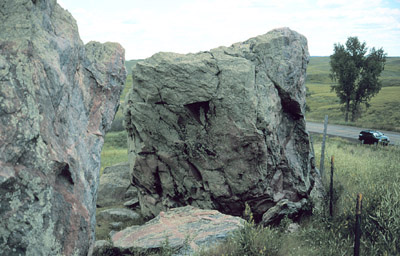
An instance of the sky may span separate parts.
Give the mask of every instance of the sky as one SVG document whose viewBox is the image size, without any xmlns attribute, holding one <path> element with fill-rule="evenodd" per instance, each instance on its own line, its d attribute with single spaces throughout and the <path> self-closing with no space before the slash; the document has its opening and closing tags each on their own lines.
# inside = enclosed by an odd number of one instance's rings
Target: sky
<svg viewBox="0 0 400 256">
<path fill-rule="evenodd" d="M 228 46 L 268 32 L 274 28 L 287 27 L 302 34 L 307 37 L 310 56 L 328 56 L 333 54 L 334 43 L 344 44 L 349 36 L 356 36 L 370 48 L 382 48 L 390 56 L 400 56 L 400 0 L 244 0 L 84 0 L 58 0 L 59 4 L 73 15 L 78 24 L 80 36 L 84 43 L 91 41 L 108 42 L 118 42 L 125 48 L 127 60 L 148 58 L 159 51 L 184 53 L 204 51 L 221 46 Z"/>
</svg>

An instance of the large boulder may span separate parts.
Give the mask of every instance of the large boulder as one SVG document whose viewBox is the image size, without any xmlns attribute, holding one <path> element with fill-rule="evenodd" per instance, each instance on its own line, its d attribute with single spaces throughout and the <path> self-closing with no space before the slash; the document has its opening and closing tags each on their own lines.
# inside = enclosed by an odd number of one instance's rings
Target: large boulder
<svg viewBox="0 0 400 256">
<path fill-rule="evenodd" d="M 287 28 L 282 28 L 228 47 L 222 47 L 194 54 L 159 53 L 135 65 L 133 69 L 133 87 L 125 102 L 126 128 L 128 132 L 129 156 L 133 180 L 140 190 L 139 197 L 142 213 L 146 216 L 153 216 L 167 208 L 188 205 L 212 209 L 235 215 L 241 215 L 247 202 L 251 207 L 256 220 L 260 221 L 264 213 L 284 199 L 287 205 L 300 213 L 308 207 L 310 191 L 313 185 L 309 137 L 305 125 L 305 87 L 306 69 L 309 58 L 306 38 L 298 33 Z"/>
<path fill-rule="evenodd" d="M 149 252 L 159 252 L 163 249 L 169 249 L 173 251 L 175 255 L 191 255 L 196 251 L 203 247 L 208 247 L 213 244 L 224 241 L 234 231 L 243 227 L 244 220 L 240 218 L 222 214 L 215 210 L 203 210 L 190 206 L 171 209 L 165 212 L 161 212 L 158 216 L 141 226 L 131 226 L 121 231 L 112 233 L 111 240 L 113 245 L 111 248 L 115 251 L 120 252 L 115 255 L 125 255 L 125 253 L 140 252 L 144 253 Z"/>
<path fill-rule="evenodd" d="M 96 196 L 99 180 L 100 158 L 104 133 L 110 126 L 116 112 L 120 95 L 126 76 L 124 65 L 124 50 L 119 44 L 113 43 L 102 44 L 93 42 L 84 45 L 79 37 L 77 25 L 72 16 L 58 5 L 55 0 L 1 0 L 0 5 L 0 203 L 0 255 L 88 255 L 94 243 Z"/>
</svg>

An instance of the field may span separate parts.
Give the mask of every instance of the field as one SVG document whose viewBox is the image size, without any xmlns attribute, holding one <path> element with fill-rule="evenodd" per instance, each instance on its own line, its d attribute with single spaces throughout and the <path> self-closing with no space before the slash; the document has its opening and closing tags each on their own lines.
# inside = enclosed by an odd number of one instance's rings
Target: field
<svg viewBox="0 0 400 256">
<path fill-rule="evenodd" d="M 307 77 L 306 86 L 308 87 L 310 94 L 307 98 L 307 104 L 310 109 L 306 114 L 307 121 L 322 122 L 326 114 L 328 114 L 330 123 L 352 125 L 362 127 L 388 130 L 400 132 L 400 57 L 389 57 L 386 62 L 385 69 L 381 77 L 383 87 L 379 93 L 370 102 L 371 106 L 365 110 L 361 118 L 354 122 L 345 123 L 343 114 L 340 109 L 339 101 L 335 93 L 331 91 L 330 86 L 332 82 L 329 77 L 329 57 L 312 57 L 307 70 Z"/>
</svg>

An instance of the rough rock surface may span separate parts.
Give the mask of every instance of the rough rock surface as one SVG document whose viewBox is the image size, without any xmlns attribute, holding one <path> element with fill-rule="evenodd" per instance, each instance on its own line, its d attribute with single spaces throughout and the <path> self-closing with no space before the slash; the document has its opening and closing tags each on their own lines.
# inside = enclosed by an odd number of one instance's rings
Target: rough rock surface
<svg viewBox="0 0 400 256">
<path fill-rule="evenodd" d="M 188 204 L 202 208 L 216 209 L 224 213 L 241 215 L 247 202 L 251 207 L 257 220 L 261 220 L 262 214 L 285 198 L 289 207 L 296 207 L 297 213 L 306 207 L 313 184 L 309 139 L 305 124 L 305 86 L 306 68 L 309 58 L 306 38 L 287 28 L 282 28 L 228 47 L 222 47 L 194 54 L 159 53 L 135 65 L 133 69 L 133 88 L 127 98 L 125 110 L 131 168 L 134 182 L 140 190 L 139 197 L 142 213 L 146 216 L 154 216 L 164 209 Z"/>
<path fill-rule="evenodd" d="M 72 16 L 58 5 L 55 0 L 1 0 L 0 6 L 0 255 L 89 255 L 94 243 L 96 196 L 99 180 L 100 156 L 105 131 L 109 128 L 116 112 L 120 95 L 126 75 L 124 64 L 124 50 L 119 44 L 109 43 L 103 44 L 92 42 L 85 45 L 80 40 L 76 23 Z"/>
<path fill-rule="evenodd" d="M 121 163 L 116 165 L 105 168 L 101 177 L 100 178 L 100 183 L 98 191 L 97 204 L 98 207 L 106 207 L 116 205 L 122 205 L 127 202 L 131 200 L 137 200 L 137 188 L 131 185 L 131 176 L 130 172 L 129 163 Z"/>
<path fill-rule="evenodd" d="M 156 251 L 162 247 L 168 239 L 168 244 L 177 254 L 186 253 L 183 255 L 189 255 L 203 246 L 208 246 L 219 241 L 226 239 L 229 234 L 243 226 L 244 220 L 240 218 L 222 214 L 215 210 L 203 210 L 190 206 L 171 209 L 165 212 L 161 212 L 158 216 L 141 226 L 131 226 L 119 232 L 113 233 L 111 237 L 114 249 L 118 249 L 121 254 L 131 251 L 139 251 L 143 252 L 150 251 Z"/>
</svg>

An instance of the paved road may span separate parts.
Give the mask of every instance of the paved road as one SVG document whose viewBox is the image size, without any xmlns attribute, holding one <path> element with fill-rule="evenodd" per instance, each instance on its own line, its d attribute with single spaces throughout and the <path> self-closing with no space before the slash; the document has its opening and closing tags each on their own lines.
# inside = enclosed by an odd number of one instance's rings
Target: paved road
<svg viewBox="0 0 400 256">
<path fill-rule="evenodd" d="M 338 125 L 328 124 L 327 134 L 330 135 L 342 137 L 352 139 L 358 140 L 359 131 L 367 129 L 365 128 L 364 128 L 349 126 Z M 316 133 L 323 133 L 323 129 L 324 127 L 323 123 L 321 123 L 307 122 L 307 128 L 309 132 Z M 391 141 L 390 144 L 400 145 L 400 133 L 397 133 L 388 131 L 378 130 L 380 131 L 389 137 L 390 141 Z"/>
</svg>

